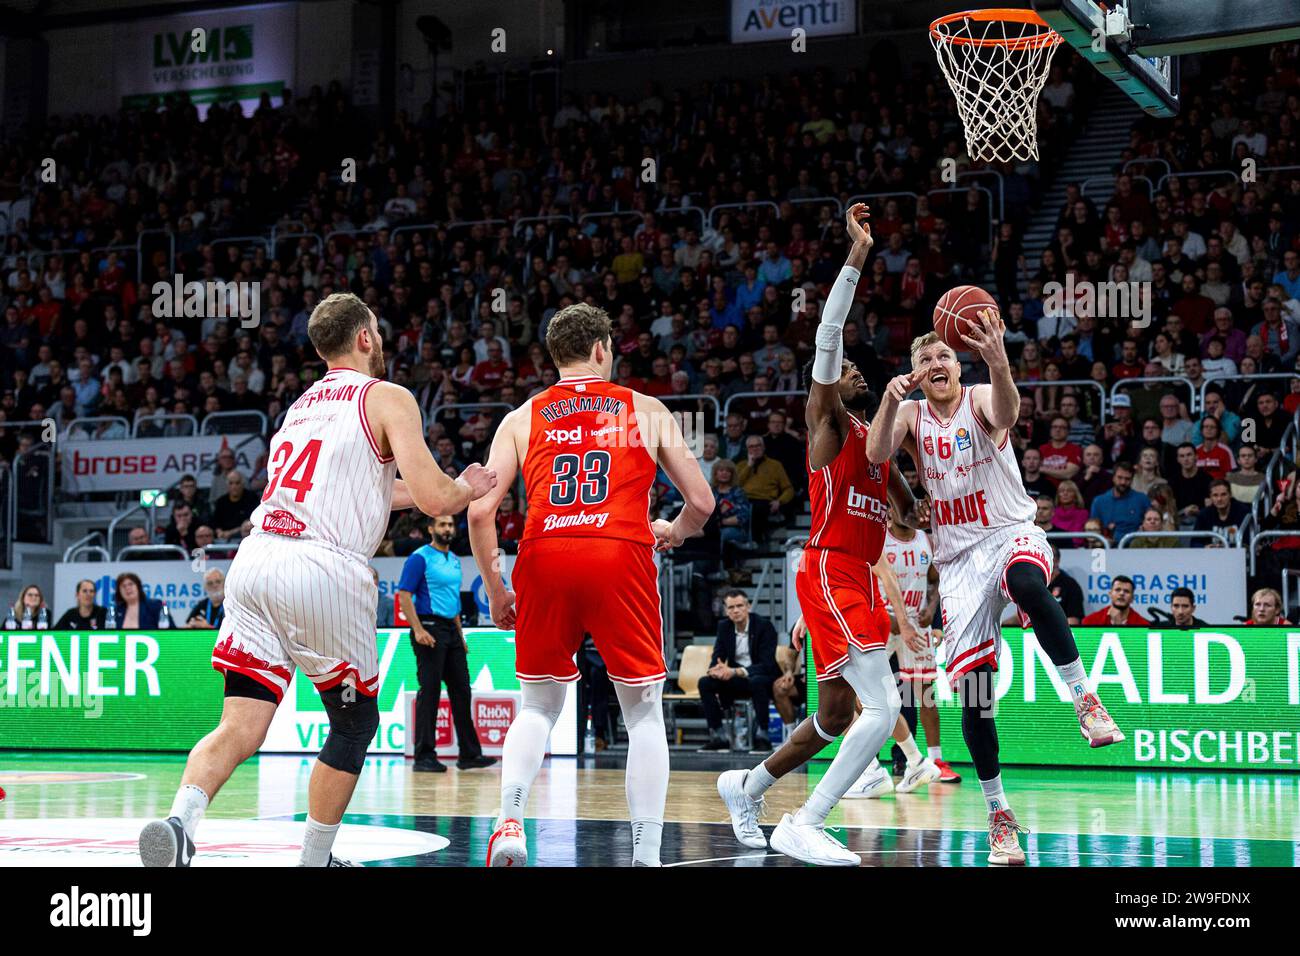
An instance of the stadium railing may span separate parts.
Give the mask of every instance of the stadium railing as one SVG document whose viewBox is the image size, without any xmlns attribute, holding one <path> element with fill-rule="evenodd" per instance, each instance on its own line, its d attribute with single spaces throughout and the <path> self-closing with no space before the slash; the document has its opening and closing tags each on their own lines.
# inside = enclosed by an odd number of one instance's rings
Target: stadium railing
<svg viewBox="0 0 1300 956">
<path fill-rule="evenodd" d="M 105 546 L 111 550 L 118 526 L 138 512 L 144 517 L 144 526 L 151 537 L 155 534 L 156 522 L 154 508 L 147 508 L 136 502 L 112 518 L 105 533 Z"/>
<path fill-rule="evenodd" d="M 616 211 L 589 213 L 581 215 L 577 221 L 580 227 L 586 222 L 604 219 L 615 219 L 634 218 L 638 219 L 643 223 L 645 218 L 644 213 L 638 210 L 623 210 Z"/>
<path fill-rule="evenodd" d="M 1272 508 L 1276 485 L 1283 475 L 1283 469 L 1296 465 L 1297 444 L 1300 437 L 1300 410 L 1299 408 L 1285 430 L 1276 449 L 1264 468 L 1264 479 L 1252 504 L 1252 514 L 1260 523 Z"/>
<path fill-rule="evenodd" d="M 670 411 L 687 411 L 687 409 L 674 408 L 672 403 L 693 402 L 697 405 L 696 412 L 700 403 L 711 403 L 714 411 L 713 418 L 713 427 L 718 427 L 724 420 L 722 407 L 716 396 L 699 393 L 689 393 L 678 395 L 671 394 L 658 396 Z"/>
<path fill-rule="evenodd" d="M 781 218 L 780 206 L 775 202 L 764 200 L 759 200 L 752 202 L 724 203 L 713 206 L 708 211 L 706 224 L 709 229 L 717 227 L 713 216 L 718 212 L 733 209 L 753 209 L 770 207 L 774 212 L 777 218 Z"/>
<path fill-rule="evenodd" d="M 232 558 L 239 549 L 242 539 L 234 539 L 236 540 L 219 541 L 215 541 L 202 549 L 204 556 L 211 556 L 220 560 Z"/>
<path fill-rule="evenodd" d="M 1295 607 L 1291 600 L 1291 581 L 1294 577 L 1297 582 L 1297 597 L 1300 597 L 1300 569 L 1284 568 L 1281 575 L 1281 589 L 1283 600 L 1283 616 L 1293 619 Z"/>
<path fill-rule="evenodd" d="M 530 227 L 539 223 L 562 222 L 574 223 L 572 217 L 565 215 L 549 215 L 543 216 L 523 217 L 515 221 L 512 230 L 512 234 L 516 239 L 525 238 L 526 234 L 531 231 Z"/>
<path fill-rule="evenodd" d="M 885 199 L 897 197 L 907 197 L 911 199 L 914 206 L 920 196 L 917 193 L 909 191 L 887 191 L 878 193 L 857 194 L 849 197 L 844 203 L 845 208 L 859 202 L 870 204 L 869 200 L 880 199 Z"/>
<path fill-rule="evenodd" d="M 1206 178 L 1222 176 L 1228 176 L 1235 180 L 1239 179 L 1239 171 L 1230 169 L 1215 169 L 1213 170 L 1204 170 L 1172 172 L 1161 177 L 1156 184 L 1156 192 L 1162 191 L 1167 181 L 1171 179 L 1192 178 Z"/>
<path fill-rule="evenodd" d="M 142 230 L 138 233 L 136 242 L 137 260 L 142 266 L 145 261 L 144 244 L 145 237 L 149 235 L 162 235 L 167 238 L 169 247 L 168 260 L 169 269 L 174 273 L 176 258 L 176 242 L 174 232 L 169 228 L 152 228 Z"/>
<path fill-rule="evenodd" d="M 53 443 L 38 443 L 24 452 L 15 453 L 12 464 L 12 490 L 10 496 L 9 526 L 11 543 L 19 538 L 23 530 L 19 518 L 31 518 L 34 522 L 41 522 L 45 526 L 38 539 L 34 539 L 40 543 L 51 543 L 53 533 L 55 472 L 56 468 L 56 455 Z M 25 508 L 22 484 L 23 466 L 28 460 L 46 458 L 42 484 L 44 488 L 36 490 L 32 497 L 33 505 Z"/>
<path fill-rule="evenodd" d="M 212 238 L 204 244 L 213 247 L 235 245 L 262 244 L 269 260 L 275 256 L 272 241 L 274 227 L 268 235 L 222 236 Z"/>
<path fill-rule="evenodd" d="M 67 426 L 63 437 L 68 440 L 122 440 L 132 437 L 132 430 L 131 423 L 123 416 L 89 416 L 76 418 Z M 95 434 L 100 423 L 115 423 L 120 426 L 120 434 L 106 435 Z"/>
<path fill-rule="evenodd" d="M 1300 537 L 1300 532 L 1292 529 L 1278 530 L 1259 531 L 1252 536 L 1248 550 L 1248 572 L 1252 577 L 1256 574 L 1257 558 L 1259 547 L 1262 542 L 1269 540 L 1274 540 L 1291 537 Z"/>
<path fill-rule="evenodd" d="M 1179 384 L 1186 387 L 1188 394 L 1188 414 L 1195 414 L 1197 410 L 1197 394 L 1194 384 L 1184 376 L 1176 375 L 1163 376 L 1149 377 L 1144 376 L 1117 380 L 1112 386 L 1108 398 L 1109 408 L 1113 408 L 1113 399 L 1126 386 L 1151 383 L 1156 384 Z"/>
<path fill-rule="evenodd" d="M 0 550 L 0 567 L 11 569 L 15 535 L 12 523 L 13 497 L 14 492 L 10 462 L 0 460 L 0 533 L 0 541 L 4 542 Z"/>
<path fill-rule="evenodd" d="M 1163 167 L 1166 175 L 1173 171 L 1170 164 L 1167 160 L 1157 157 L 1149 157 L 1147 158 L 1137 158 L 1126 161 L 1122 166 L 1120 171 L 1120 175 L 1126 174 L 1131 167 L 1139 167 L 1143 168 L 1157 164 Z"/>
<path fill-rule="evenodd" d="M 830 196 L 815 197 L 796 199 L 789 199 L 783 200 L 793 205 L 811 205 L 815 206 L 828 205 L 832 205 L 835 210 L 836 217 L 842 217 L 844 213 L 844 207 L 838 198 Z"/>
<path fill-rule="evenodd" d="M 1298 373 L 1276 372 L 1278 373 L 1259 373 L 1247 375 L 1226 375 L 1222 374 L 1206 375 L 1199 390 L 1198 405 L 1197 411 L 1204 409 L 1204 398 L 1209 386 L 1213 383 L 1218 382 L 1245 381 L 1254 382 L 1268 380 L 1291 380 L 1300 377 Z"/>
<path fill-rule="evenodd" d="M 729 414 L 733 402 L 740 399 L 769 398 L 783 399 L 787 398 L 806 399 L 808 394 L 804 391 L 788 390 L 787 391 L 749 392 L 738 392 L 728 396 L 723 406 L 721 417 L 718 421 L 718 426 L 722 427 L 725 423 L 726 418 Z M 781 411 L 785 411 L 784 407 L 780 409 Z"/>
<path fill-rule="evenodd" d="M 967 170 L 956 174 L 956 180 L 959 184 L 964 177 L 974 178 L 982 176 L 986 177 L 990 176 L 996 178 L 998 191 L 997 200 L 998 222 L 1005 221 L 1005 178 L 1002 173 L 991 169 L 984 169 L 980 170 Z"/>
<path fill-rule="evenodd" d="M 1139 530 L 1123 535 L 1116 547 L 1123 549 L 1129 541 L 1139 538 L 1171 538 L 1180 539 L 1213 538 L 1218 539 L 1225 548 L 1233 547 L 1227 536 L 1217 531 L 1145 531 Z"/>
<path fill-rule="evenodd" d="M 61 561 L 67 563 L 79 560 L 82 554 L 96 553 L 101 556 L 101 560 L 107 562 L 112 560 L 111 554 L 103 544 L 104 538 L 102 532 L 94 531 L 73 542 L 64 550 Z"/>
<path fill-rule="evenodd" d="M 425 418 L 424 427 L 426 434 L 433 420 L 442 413 L 452 411 L 460 412 L 466 410 L 500 409 L 508 414 L 515 407 L 505 402 L 480 402 L 478 403 L 456 403 L 436 405 L 429 409 L 427 417 Z M 468 421 L 467 417 L 461 415 L 462 421 Z"/>
<path fill-rule="evenodd" d="M 168 413 L 155 413 L 138 416 L 132 424 L 131 438 L 194 436 L 199 434 L 199 424 L 196 417 L 188 414 Z M 188 429 L 177 431 L 170 431 L 169 421 L 188 425 Z"/>
<path fill-rule="evenodd" d="M 306 230 L 302 223 L 289 221 L 275 224 L 270 231 L 270 247 L 273 257 L 278 255 L 278 247 L 281 242 L 305 238 L 311 238 L 316 240 L 316 255 L 323 255 L 325 246 L 324 238 L 321 234 Z"/>
<path fill-rule="evenodd" d="M 1049 387 L 1065 386 L 1086 387 L 1096 390 L 1099 396 L 1101 406 L 1100 410 L 1103 417 L 1110 411 L 1109 397 L 1106 392 L 1105 387 L 1095 380 L 1089 379 L 1065 379 L 1057 381 L 1047 381 L 1015 382 L 1018 390 L 1034 390 Z"/>
<path fill-rule="evenodd" d="M 1110 540 L 1098 532 L 1078 531 L 1080 532 L 1045 532 L 1049 541 L 1068 541 L 1072 542 L 1076 539 L 1082 538 L 1100 542 L 1102 549 L 1109 549 L 1111 545 Z M 1074 547 L 1073 543 L 1068 547 Z"/>
<path fill-rule="evenodd" d="M 176 557 L 182 560 L 189 560 L 189 554 L 180 545 L 162 544 L 151 544 L 149 545 L 127 545 L 118 551 L 115 560 L 120 561 L 143 555 L 164 555 Z"/>
<path fill-rule="evenodd" d="M 226 411 L 210 413 L 204 417 L 199 432 L 200 436 L 254 433 L 266 436 L 269 425 L 266 413 L 256 410 L 243 410 L 239 411 Z M 237 422 L 248 422 L 256 426 L 252 428 L 233 424 Z M 226 427 L 226 423 L 231 423 L 230 427 Z"/>
<path fill-rule="evenodd" d="M 988 202 L 988 217 L 986 243 L 991 248 L 993 241 L 993 196 L 991 191 L 983 186 L 976 185 L 963 187 L 958 186 L 942 189 L 936 189 L 928 190 L 925 195 L 928 199 L 933 196 L 954 193 L 960 193 L 964 195 L 973 189 L 983 193 Z M 951 222 L 951 215 L 945 215 L 944 218 Z"/>
<path fill-rule="evenodd" d="M 1113 194 L 1113 188 L 1118 180 L 1118 175 L 1102 175 L 1090 177 L 1084 180 L 1080 187 L 1080 194 L 1083 198 L 1088 196 L 1089 187 L 1095 184 L 1109 184 L 1112 188 L 1112 192 L 1107 194 L 1107 201 Z M 1130 180 L 1136 185 L 1139 181 L 1145 183 L 1149 201 L 1153 198 L 1156 190 L 1151 180 L 1147 176 L 1129 174 Z"/>
</svg>

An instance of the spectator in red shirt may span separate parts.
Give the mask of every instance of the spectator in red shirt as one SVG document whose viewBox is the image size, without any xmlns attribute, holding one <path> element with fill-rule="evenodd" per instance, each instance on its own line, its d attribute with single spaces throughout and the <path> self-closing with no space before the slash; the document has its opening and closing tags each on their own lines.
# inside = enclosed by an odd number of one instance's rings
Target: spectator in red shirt
<svg viewBox="0 0 1300 956">
<path fill-rule="evenodd" d="M 502 347 L 499 342 L 493 340 L 488 346 L 488 359 L 479 362 L 475 365 L 470 377 L 474 386 L 481 391 L 487 391 L 499 387 L 505 373 L 510 367 L 509 363 L 504 360 Z"/>
<path fill-rule="evenodd" d="M 514 550 L 522 536 L 525 522 L 523 514 L 517 510 L 515 498 L 513 492 L 506 492 L 499 505 L 496 520 L 498 537 L 503 542 L 511 542 L 505 546 L 510 552 Z"/>
<path fill-rule="evenodd" d="M 1111 372 L 1114 379 L 1118 380 L 1141 377 L 1144 373 L 1145 367 L 1139 356 L 1139 350 L 1137 340 L 1127 339 L 1121 343 L 1121 360 L 1112 367 Z"/>
<path fill-rule="evenodd" d="M 1251 604 L 1252 617 L 1244 623 L 1249 626 L 1276 627 L 1289 627 L 1293 624 L 1283 616 L 1282 599 L 1279 592 L 1271 588 L 1261 588 L 1252 595 Z"/>
<path fill-rule="evenodd" d="M 1196 448 L 1196 459 L 1197 467 L 1204 470 L 1215 480 L 1224 479 L 1228 473 L 1236 468 L 1235 458 L 1230 448 L 1223 443 L 1221 425 L 1217 418 L 1207 415 L 1201 421 L 1202 444 Z"/>
<path fill-rule="evenodd" d="M 646 382 L 644 390 L 646 394 L 658 397 L 669 395 L 673 392 L 672 374 L 667 356 L 660 354 L 654 358 L 651 365 L 652 375 Z"/>
<path fill-rule="evenodd" d="M 1083 457 L 1082 448 L 1068 440 L 1070 426 L 1068 418 L 1058 415 L 1052 419 L 1049 432 L 1050 440 L 1039 448 L 1042 457 L 1041 472 L 1058 485 L 1061 481 L 1073 479 L 1082 466 Z"/>
<path fill-rule="evenodd" d="M 1151 623 L 1140 615 L 1131 607 L 1135 591 L 1133 579 L 1125 575 L 1118 575 L 1113 578 L 1109 594 L 1111 603 L 1107 606 L 1084 617 L 1082 625 L 1107 627 L 1126 626 L 1145 626 Z"/>
</svg>

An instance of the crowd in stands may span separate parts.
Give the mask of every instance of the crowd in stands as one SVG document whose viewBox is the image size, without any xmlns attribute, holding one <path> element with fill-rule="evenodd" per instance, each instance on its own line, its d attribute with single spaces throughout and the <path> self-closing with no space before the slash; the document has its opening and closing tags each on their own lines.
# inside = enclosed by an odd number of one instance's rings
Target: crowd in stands
<svg viewBox="0 0 1300 956">
<path fill-rule="evenodd" d="M 0 199 L 30 198 L 28 215 L 11 223 L 0 256 L 0 457 L 7 460 L 41 440 L 38 429 L 2 423 L 118 415 L 131 423 L 157 415 L 259 411 L 273 424 L 323 370 L 305 334 L 312 306 L 333 291 L 352 290 L 379 315 L 391 379 L 416 394 L 438 464 L 451 474 L 484 457 L 499 417 L 557 379 L 543 344 L 548 318 L 568 301 L 593 301 L 615 320 L 616 380 L 704 416 L 699 452 L 720 504 L 702 547 L 730 565 L 747 552 L 776 547 L 806 502 L 801 378 L 825 296 L 846 255 L 846 228 L 827 197 L 891 193 L 872 202 L 873 249 L 845 330 L 845 351 L 877 391 L 899 367 L 943 290 L 993 274 L 1017 380 L 1028 386 L 1012 437 L 1042 527 L 1072 535 L 1062 546 L 1170 530 L 1206 532 L 1199 545 L 1232 544 L 1300 401 L 1300 379 L 1215 379 L 1216 374 L 1295 373 L 1300 349 L 1300 171 L 1267 172 L 1298 160 L 1300 44 L 1288 43 L 1240 55 L 1205 55 L 1175 120 L 1138 123 L 1112 197 L 1100 206 L 1072 185 L 1042 259 L 1028 262 L 1019 239 L 1053 161 L 1064 155 L 1101 82 L 1093 68 L 1063 50 L 1040 106 L 1044 164 L 999 165 L 1006 220 L 993 224 L 988 192 L 943 180 L 941 159 L 971 171 L 952 98 L 932 68 L 796 74 L 667 91 L 649 84 L 641 97 L 567 94 L 559 105 L 481 99 L 372 130 L 337 84 L 249 111 L 213 103 L 202 121 L 193 105 L 173 98 L 157 110 L 52 118 L 36 134 L 0 146 Z M 209 492 L 187 475 L 157 541 L 192 547 L 241 538 L 266 477 L 264 461 L 245 473 L 218 459 Z M 160 318 L 152 286 L 174 275 L 261 284 L 262 317 L 254 328 L 229 318 Z M 1149 322 L 1111 315 L 1081 300 L 1053 301 L 1051 283 L 1148 282 Z M 1262 566 L 1275 579 L 1300 540 L 1294 461 L 1286 462 L 1258 530 L 1295 528 L 1297 539 L 1275 539 Z M 423 541 L 419 521 L 397 516 L 384 551 L 404 555 Z M 508 495 L 498 520 L 506 548 L 519 539 L 522 503 Z M 676 494 L 665 479 L 656 486 L 655 513 L 672 510 Z M 1136 380 L 1110 407 L 1098 400 L 1099 387 Z M 56 158 L 58 183 L 35 180 L 43 156 Z M 1259 178 L 1218 173 L 1254 158 Z M 161 418 L 153 434 L 176 434 L 186 423 Z M 111 420 L 89 437 L 127 437 Z M 356 159 L 356 182 L 339 178 L 345 159 Z M 274 227 L 275 245 L 244 241 Z M 1174 540 L 1151 535 L 1134 544 L 1162 547 Z M 1179 174 L 1161 182 L 1159 160 Z M 757 205 L 700 213 L 725 203 Z"/>
</svg>

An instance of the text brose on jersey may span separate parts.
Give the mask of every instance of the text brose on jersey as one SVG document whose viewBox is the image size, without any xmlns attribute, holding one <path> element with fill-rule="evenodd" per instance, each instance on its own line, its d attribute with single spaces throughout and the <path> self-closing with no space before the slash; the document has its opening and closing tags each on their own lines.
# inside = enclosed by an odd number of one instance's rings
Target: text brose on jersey
<svg viewBox="0 0 1300 956">
<path fill-rule="evenodd" d="M 650 494 L 658 469 L 641 438 L 631 390 L 594 377 L 562 380 L 531 400 L 530 439 L 522 468 L 528 504 L 523 540 L 567 536 L 595 536 L 620 538 L 653 545 L 649 519 Z"/>
<path fill-rule="evenodd" d="M 860 558 L 867 564 L 874 564 L 881 554 L 888 520 L 888 501 L 889 463 L 877 465 L 869 462 L 866 455 L 867 426 L 851 416 L 852 426 L 839 453 L 828 465 L 817 471 L 809 470 L 809 491 L 812 519 L 808 547 L 837 551 Z"/>
</svg>

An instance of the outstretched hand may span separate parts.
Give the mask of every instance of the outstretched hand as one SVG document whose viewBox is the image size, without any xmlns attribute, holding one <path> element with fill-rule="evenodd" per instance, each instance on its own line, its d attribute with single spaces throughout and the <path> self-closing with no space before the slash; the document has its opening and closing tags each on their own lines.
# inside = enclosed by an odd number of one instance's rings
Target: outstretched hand
<svg viewBox="0 0 1300 956">
<path fill-rule="evenodd" d="M 970 350 L 978 354 L 985 363 L 992 367 L 1000 367 L 1009 364 L 1004 339 L 1006 328 L 998 310 L 994 308 L 984 308 L 977 313 L 978 322 L 968 322 L 968 332 L 959 336 Z"/>
<path fill-rule="evenodd" d="M 924 372 L 920 370 L 914 370 L 909 373 L 896 376 L 890 380 L 886 387 L 885 392 L 886 397 L 893 399 L 895 403 L 901 403 L 919 384 L 924 377 Z"/>
<path fill-rule="evenodd" d="M 869 222 L 870 214 L 868 205 L 861 203 L 855 203 L 847 209 L 846 218 L 847 229 L 851 240 L 856 244 L 864 244 L 869 251 L 874 242 L 871 232 Z"/>
</svg>

